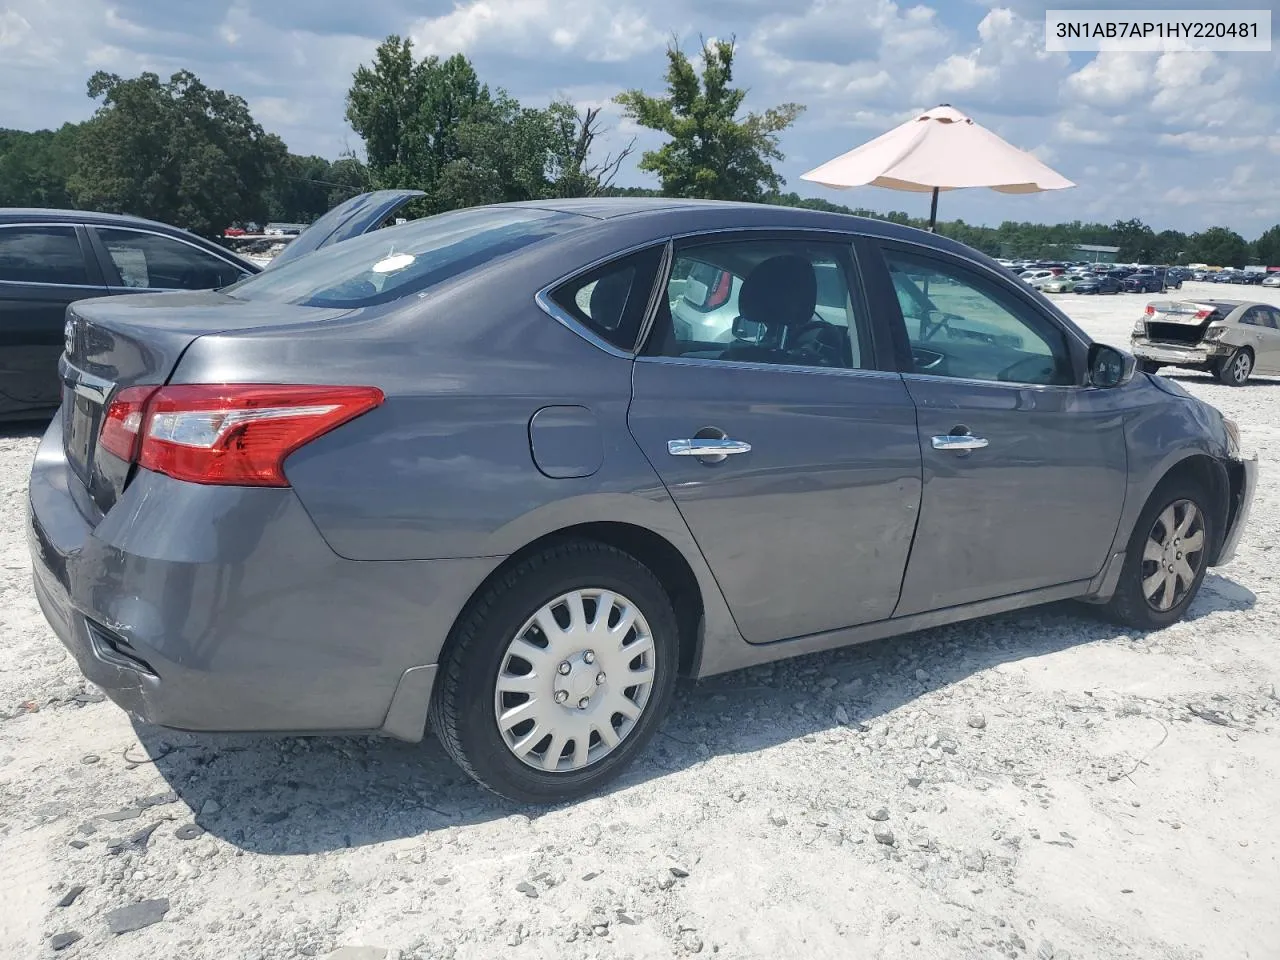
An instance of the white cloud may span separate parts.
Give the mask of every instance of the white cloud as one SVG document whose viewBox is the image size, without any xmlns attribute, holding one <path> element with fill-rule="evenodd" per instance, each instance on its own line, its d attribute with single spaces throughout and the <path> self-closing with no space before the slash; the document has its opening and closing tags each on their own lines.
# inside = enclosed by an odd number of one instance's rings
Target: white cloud
<svg viewBox="0 0 1280 960">
<path fill-rule="evenodd" d="M 1225 221 L 1254 237 L 1280 216 L 1273 175 L 1280 149 L 1280 54 L 1047 54 L 1043 49 L 1043 13 L 1050 0 L 611 0 L 431 0 L 308 0 L 307 4 L 254 0 L 0 0 L 0 124 L 30 129 L 86 118 L 96 106 L 85 94 L 85 81 L 96 68 L 126 74 L 191 69 L 208 83 L 245 96 L 259 121 L 299 151 L 333 156 L 358 141 L 344 123 L 344 97 L 354 70 L 389 32 L 415 37 L 421 53 L 467 53 L 483 80 L 535 105 L 561 94 L 580 105 L 605 105 L 610 129 L 601 144 L 614 150 L 638 135 L 640 150 L 658 145 L 662 138 L 623 119 L 610 101 L 621 88 L 661 91 L 666 64 L 662 51 L 674 32 L 692 55 L 700 32 L 738 39 L 735 82 L 749 89 L 747 110 L 795 99 L 809 109 L 781 138 L 782 174 L 801 192 L 819 192 L 796 179 L 801 172 L 896 125 L 937 102 L 950 102 L 1013 143 L 1033 151 L 1081 185 L 1080 190 L 1012 199 L 980 190 L 949 194 L 943 213 L 972 221 L 1142 218 L 1156 226 L 1195 229 Z M 917 197 L 872 190 L 825 194 L 838 202 L 925 213 Z M 653 183 L 629 165 L 620 176 L 624 183 Z"/>
<path fill-rule="evenodd" d="M 622 5 L 606 5 L 588 0 L 565 0 L 555 3 L 545 0 L 475 0 L 456 4 L 451 13 L 415 22 L 409 34 L 423 52 L 446 56 L 459 52 L 468 53 L 486 49 L 528 54 L 549 49 L 559 54 L 576 53 L 590 62 L 614 62 L 627 60 L 643 52 L 662 48 L 669 35 L 654 27 L 641 9 Z"/>
<path fill-rule="evenodd" d="M 1065 92 L 1071 100 L 1102 108 L 1115 108 L 1127 106 L 1151 89 L 1153 69 L 1157 55 L 1148 53 L 1116 52 L 1103 52 L 1096 55 L 1088 64 L 1068 77 L 1065 84 Z"/>
</svg>

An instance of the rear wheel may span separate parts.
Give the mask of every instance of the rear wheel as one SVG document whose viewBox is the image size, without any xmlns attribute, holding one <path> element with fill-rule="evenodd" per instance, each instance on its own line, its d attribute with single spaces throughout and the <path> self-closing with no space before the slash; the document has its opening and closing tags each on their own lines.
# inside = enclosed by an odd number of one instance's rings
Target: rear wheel
<svg viewBox="0 0 1280 960">
<path fill-rule="evenodd" d="M 1188 478 L 1175 478 L 1161 484 L 1153 494 L 1136 523 L 1127 548 L 1124 564 L 1116 591 L 1105 609 L 1110 618 L 1124 625 L 1146 630 L 1159 629 L 1181 619 L 1199 591 L 1207 568 L 1208 549 L 1214 533 L 1206 495 L 1201 485 Z"/>
<path fill-rule="evenodd" d="M 490 585 L 459 620 L 441 663 L 441 675 L 431 709 L 432 725 L 447 751 L 463 770 L 491 791 L 518 802 L 540 804 L 563 802 L 595 791 L 627 767 L 650 739 L 667 710 L 673 693 L 678 655 L 677 621 L 670 601 L 653 572 L 626 553 L 599 543 L 576 541 L 553 546 L 524 560 Z"/>
<path fill-rule="evenodd" d="M 1239 348 L 1219 364 L 1217 371 L 1217 377 L 1220 382 L 1232 386 L 1242 386 L 1248 379 L 1252 372 L 1253 366 L 1253 356 L 1249 348 Z"/>
</svg>

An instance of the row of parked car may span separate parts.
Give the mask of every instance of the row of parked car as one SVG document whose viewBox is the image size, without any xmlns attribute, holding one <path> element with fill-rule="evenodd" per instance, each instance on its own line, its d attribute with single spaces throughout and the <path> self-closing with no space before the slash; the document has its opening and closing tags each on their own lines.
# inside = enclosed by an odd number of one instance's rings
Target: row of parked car
<svg viewBox="0 0 1280 960">
<path fill-rule="evenodd" d="M 1245 285 L 1257 285 L 1271 287 L 1280 287 L 1280 271 L 1269 272 L 1237 270 L 1230 268 L 1217 271 L 1210 271 L 1198 270 L 1193 272 L 1192 279 L 1203 282 L 1240 284 Z"/>
<path fill-rule="evenodd" d="M 1045 264 L 1031 267 L 1020 271 L 1012 267 L 1021 279 L 1033 287 L 1047 293 L 1067 293 L 1094 294 L 1127 292 L 1138 293 L 1155 293 L 1180 288 L 1184 280 L 1189 278 L 1189 272 L 1181 268 L 1160 266 L 1122 267 L 1085 264 Z"/>
</svg>

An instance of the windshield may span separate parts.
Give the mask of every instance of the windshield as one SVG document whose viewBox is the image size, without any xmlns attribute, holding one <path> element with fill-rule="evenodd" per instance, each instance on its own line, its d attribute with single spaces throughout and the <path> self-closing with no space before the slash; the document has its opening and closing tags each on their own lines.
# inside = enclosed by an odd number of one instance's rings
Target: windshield
<svg viewBox="0 0 1280 960">
<path fill-rule="evenodd" d="M 223 293 L 244 300 L 264 300 L 319 307 L 354 308 L 384 303 L 407 297 L 538 241 L 571 230 L 583 221 L 574 215 L 530 208 L 480 207 L 450 212 L 400 225 L 334 244 L 223 289 Z"/>
</svg>

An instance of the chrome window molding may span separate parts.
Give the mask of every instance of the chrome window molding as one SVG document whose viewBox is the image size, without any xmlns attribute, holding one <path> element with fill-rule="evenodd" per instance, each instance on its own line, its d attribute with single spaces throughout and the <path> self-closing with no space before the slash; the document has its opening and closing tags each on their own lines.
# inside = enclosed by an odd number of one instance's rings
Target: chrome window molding
<svg viewBox="0 0 1280 960">
<path fill-rule="evenodd" d="M 669 240 L 665 245 L 657 269 L 653 288 L 650 294 L 650 298 L 635 341 L 632 352 L 638 355 L 650 335 L 660 309 L 661 300 L 664 290 L 669 288 L 669 277 L 673 262 L 674 244 Z"/>
<path fill-rule="evenodd" d="M 535 301 L 540 309 L 566 328 L 597 348 L 615 357 L 632 360 L 635 354 L 617 347 L 600 336 L 579 321 L 558 305 L 550 297 L 550 290 L 566 281 L 560 281 L 540 291 L 535 295 Z M 569 275 L 566 280 L 572 279 L 573 275 Z"/>
<path fill-rule="evenodd" d="M 634 358 L 636 363 L 668 364 L 749 370 L 759 372 L 785 372 L 856 378 L 901 379 L 903 375 L 895 371 L 888 371 L 860 368 L 826 367 L 792 364 L 778 364 L 736 360 L 725 360 L 695 357 L 650 356 L 645 355 Z"/>
<path fill-rule="evenodd" d="M 64 289 L 78 289 L 93 290 L 101 292 L 107 289 L 106 284 L 76 283 L 53 283 L 37 281 L 13 280 L 0 279 L 0 285 L 34 286 L 38 287 Z"/>
<path fill-rule="evenodd" d="M 955 377 L 917 372 L 907 372 L 902 374 L 903 379 L 908 381 L 943 382 L 974 386 L 982 386 L 1009 389 L 1044 391 L 1077 391 L 1089 389 L 1100 389 L 1086 384 L 1042 384 L 1007 381 L 986 380 L 978 378 Z"/>
</svg>

